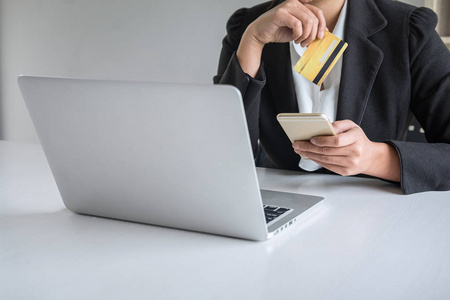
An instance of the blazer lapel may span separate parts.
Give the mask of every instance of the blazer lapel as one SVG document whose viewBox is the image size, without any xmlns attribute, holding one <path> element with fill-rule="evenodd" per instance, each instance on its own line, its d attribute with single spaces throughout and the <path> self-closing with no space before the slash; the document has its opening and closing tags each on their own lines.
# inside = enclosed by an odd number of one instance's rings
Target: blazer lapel
<svg viewBox="0 0 450 300">
<path fill-rule="evenodd" d="M 336 120 L 349 119 L 353 121 L 357 124 L 361 123 L 371 90 L 377 74 L 383 60 L 383 51 L 370 41 L 368 38 L 386 26 L 387 22 L 383 15 L 379 11 L 373 0 L 348 0 L 348 5 L 347 18 L 345 30 L 345 40 L 349 45 L 343 56 L 343 63 Z"/>
<path fill-rule="evenodd" d="M 289 113 L 292 112 L 298 112 L 298 105 L 295 94 L 295 90 L 292 73 L 292 68 L 290 56 L 289 43 L 273 43 L 265 45 L 262 57 L 267 78 L 267 86 L 271 95 L 274 100 L 274 102 L 277 112 Z"/>
</svg>

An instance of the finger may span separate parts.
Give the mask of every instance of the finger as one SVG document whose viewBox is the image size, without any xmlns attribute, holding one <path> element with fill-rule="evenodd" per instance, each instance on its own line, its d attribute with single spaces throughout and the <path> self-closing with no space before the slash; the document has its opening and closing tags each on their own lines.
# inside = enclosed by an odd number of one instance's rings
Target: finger
<svg viewBox="0 0 450 300">
<path fill-rule="evenodd" d="M 336 121 L 332 124 L 336 134 L 339 134 L 347 131 L 351 129 L 359 126 L 352 121 L 350 120 L 343 120 L 339 121 Z"/>
<path fill-rule="evenodd" d="M 308 141 L 295 141 L 292 145 L 292 146 L 294 149 L 295 150 L 302 150 L 304 151 L 308 149 L 309 145 L 313 145 Z"/>
<path fill-rule="evenodd" d="M 301 43 L 301 46 L 304 47 L 307 45 L 305 42 L 311 35 L 314 25 L 314 21 L 311 16 L 303 16 L 301 20 L 302 26 L 303 31 L 301 36 L 297 38 L 296 42 L 299 43 Z"/>
<path fill-rule="evenodd" d="M 295 6 L 290 8 L 289 12 L 302 23 L 303 31 L 302 35 L 295 40 L 296 44 L 297 43 L 301 42 L 309 38 L 310 35 L 315 23 L 317 24 L 318 21 L 316 16 L 305 6 L 298 2 L 297 1 Z"/>
<path fill-rule="evenodd" d="M 301 46 L 303 47 L 307 46 L 317 38 L 323 38 L 324 32 L 324 28 L 326 28 L 325 19 L 322 10 L 321 10 L 315 6 L 307 4 L 303 6 L 308 9 L 310 13 L 308 14 L 312 21 L 311 30 L 309 35 L 306 39 L 302 41 Z"/>
<path fill-rule="evenodd" d="M 295 9 L 296 5 L 291 2 L 286 2 L 281 6 L 280 6 L 274 11 L 273 22 L 278 28 L 286 27 L 290 29 L 291 33 L 291 36 L 287 38 L 293 41 L 303 34 L 303 30 L 301 21 L 299 19 L 292 15 L 290 11 Z"/>
<path fill-rule="evenodd" d="M 302 22 L 292 15 L 290 14 L 289 14 L 284 18 L 283 19 L 283 25 L 291 29 L 292 31 L 292 40 L 297 40 L 303 33 L 303 29 Z"/>
<path fill-rule="evenodd" d="M 351 146 L 337 147 L 327 147 L 317 146 L 307 142 L 305 143 L 299 143 L 295 142 L 293 146 L 295 152 L 300 155 L 304 154 L 308 155 L 313 154 L 321 156 L 347 156 L 352 155 L 353 152 Z"/>
<path fill-rule="evenodd" d="M 311 30 L 309 35 L 301 44 L 302 47 L 306 47 L 307 46 L 317 38 L 318 26 L 318 20 L 316 19 L 314 19 L 311 26 Z"/>
<path fill-rule="evenodd" d="M 334 136 L 319 136 L 315 137 L 310 140 L 311 144 L 320 147 L 328 147 L 341 148 L 349 146 L 357 142 L 361 137 L 361 128 L 353 128 L 348 131 L 339 134 Z"/>
<path fill-rule="evenodd" d="M 335 131 L 336 135 L 332 136 L 321 136 L 315 137 L 310 140 L 311 143 L 318 146 L 338 147 L 342 147 L 350 145 L 356 142 L 360 138 L 362 130 L 360 127 L 353 122 L 349 120 L 344 120 L 342 121 L 337 121 L 333 123 L 333 127 Z"/>
<path fill-rule="evenodd" d="M 349 175 L 356 174 L 358 165 L 360 162 L 358 158 L 354 158 L 350 156 L 346 155 L 325 155 L 313 152 L 295 151 L 302 157 L 306 157 L 311 160 L 320 165 L 336 173 L 343 175 Z"/>
<path fill-rule="evenodd" d="M 327 29 L 326 25 L 326 21 L 322 10 L 312 5 L 306 5 L 310 10 L 316 17 L 318 21 L 317 30 L 317 38 L 322 39 L 324 35 L 324 33 Z"/>
<path fill-rule="evenodd" d="M 339 174 L 343 176 L 348 176 L 355 175 L 359 174 L 359 173 L 348 168 L 349 167 L 339 165 L 324 163 L 310 158 L 310 159 L 318 164 L 323 167 L 337 174 Z"/>
<path fill-rule="evenodd" d="M 300 0 L 288 0 L 281 4 L 278 8 L 276 12 L 276 18 L 279 22 L 278 27 L 287 27 L 291 29 L 292 35 L 290 39 L 295 41 L 302 35 L 304 31 L 302 21 L 295 13 L 298 9 L 299 4 L 302 8 L 304 6 L 298 2 Z"/>
<path fill-rule="evenodd" d="M 305 156 L 322 164 L 330 164 L 342 166 L 347 165 L 346 161 L 348 157 L 347 155 L 333 155 L 332 153 L 334 149 L 332 148 L 327 148 L 332 151 L 322 153 L 312 152 L 300 151 L 297 154 L 301 155 L 303 157 Z"/>
</svg>

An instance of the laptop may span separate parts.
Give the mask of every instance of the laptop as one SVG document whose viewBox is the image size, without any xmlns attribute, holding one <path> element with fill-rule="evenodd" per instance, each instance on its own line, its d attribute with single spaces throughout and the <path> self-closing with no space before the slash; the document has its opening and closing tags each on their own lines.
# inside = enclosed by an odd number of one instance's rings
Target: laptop
<svg viewBox="0 0 450 300">
<path fill-rule="evenodd" d="M 18 83 L 65 206 L 75 213 L 97 216 L 259 241 L 271 238 L 316 210 L 323 201 L 322 197 L 264 190 L 260 190 L 240 92 L 232 86 L 220 85 L 114 81 L 19 76 Z"/>
</svg>

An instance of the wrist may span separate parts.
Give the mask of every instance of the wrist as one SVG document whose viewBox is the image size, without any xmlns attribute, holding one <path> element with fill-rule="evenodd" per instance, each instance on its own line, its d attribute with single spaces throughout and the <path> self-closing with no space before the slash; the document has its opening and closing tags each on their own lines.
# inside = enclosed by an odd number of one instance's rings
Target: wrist
<svg viewBox="0 0 450 300">
<path fill-rule="evenodd" d="M 253 23 L 251 23 L 246 29 L 243 34 L 241 41 L 243 40 L 250 46 L 256 50 L 262 50 L 266 43 L 260 38 L 258 38 L 258 34 L 259 30 L 257 25 Z"/>
<path fill-rule="evenodd" d="M 374 151 L 373 158 L 366 174 L 380 178 L 393 181 L 400 182 L 400 162 L 397 151 L 390 145 L 386 143 L 381 143 L 373 142 L 373 147 Z"/>
<path fill-rule="evenodd" d="M 264 43 L 261 43 L 255 36 L 252 32 L 250 26 L 249 26 L 242 36 L 241 40 L 236 53 L 238 61 L 241 66 L 242 70 L 250 76 L 255 77 L 259 69 L 261 61 L 262 51 L 264 47 Z"/>
</svg>

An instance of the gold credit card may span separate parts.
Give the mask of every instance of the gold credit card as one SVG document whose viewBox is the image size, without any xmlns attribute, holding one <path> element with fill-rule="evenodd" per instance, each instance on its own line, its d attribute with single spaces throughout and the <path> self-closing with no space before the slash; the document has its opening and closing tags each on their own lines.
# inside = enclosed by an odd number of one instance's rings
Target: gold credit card
<svg viewBox="0 0 450 300">
<path fill-rule="evenodd" d="M 323 39 L 317 39 L 311 43 L 294 67 L 293 69 L 315 84 L 320 86 L 323 82 L 348 45 L 348 44 L 331 33 L 326 30 Z"/>
</svg>

